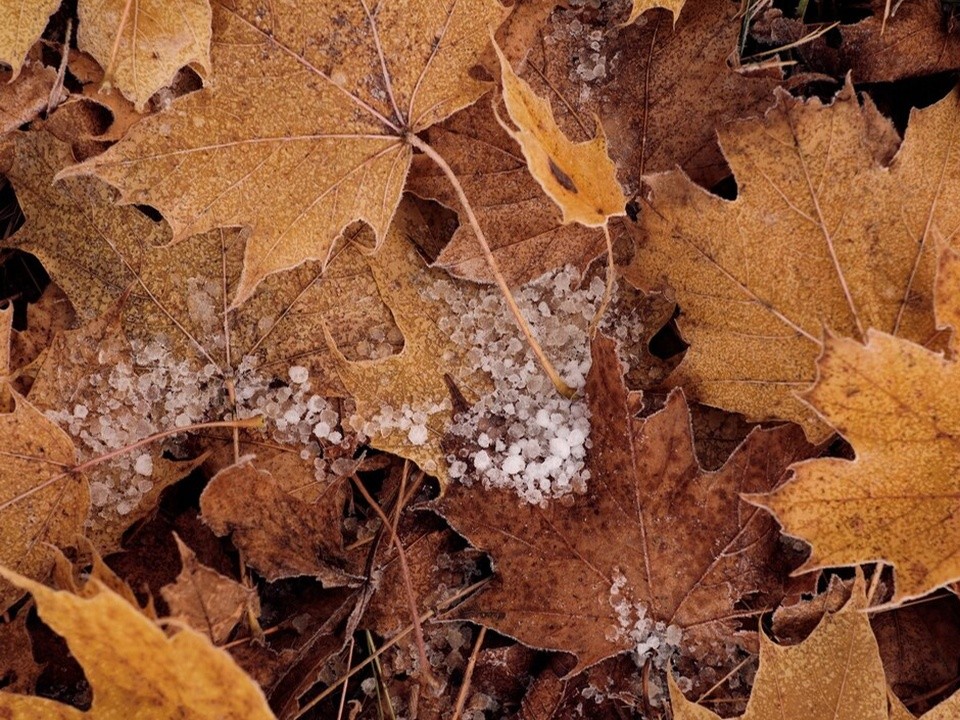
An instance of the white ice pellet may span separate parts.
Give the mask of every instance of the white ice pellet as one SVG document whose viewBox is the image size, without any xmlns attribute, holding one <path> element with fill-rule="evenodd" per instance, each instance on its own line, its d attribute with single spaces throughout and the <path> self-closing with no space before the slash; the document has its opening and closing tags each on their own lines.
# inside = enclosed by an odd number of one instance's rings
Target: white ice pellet
<svg viewBox="0 0 960 720">
<path fill-rule="evenodd" d="M 426 425 L 414 425 L 410 427 L 408 434 L 408 439 L 411 444 L 419 446 L 425 444 L 428 439 L 428 431 Z"/>
<path fill-rule="evenodd" d="M 291 382 L 299 385 L 305 383 L 309 377 L 309 372 L 307 368 L 303 366 L 296 365 L 289 368 L 288 373 Z"/>
<path fill-rule="evenodd" d="M 148 453 L 142 453 L 136 459 L 134 469 L 137 474 L 145 476 L 151 476 L 153 472 L 153 461 L 152 456 Z"/>
</svg>

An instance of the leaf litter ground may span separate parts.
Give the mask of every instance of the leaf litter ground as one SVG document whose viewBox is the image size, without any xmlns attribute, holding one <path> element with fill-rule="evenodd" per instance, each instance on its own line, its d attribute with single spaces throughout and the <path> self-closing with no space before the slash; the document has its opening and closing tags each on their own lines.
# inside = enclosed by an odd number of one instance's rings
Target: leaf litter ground
<svg viewBox="0 0 960 720">
<path fill-rule="evenodd" d="M 69 11 L 55 15 L 36 49 L 46 14 L 0 36 L 0 57 L 18 78 L 3 89 L 1 163 L 11 215 L 4 242 L 5 334 L 3 450 L 0 563 L 62 589 L 6 574 L 0 702 L 19 715 L 134 712 L 144 703 L 196 712 L 247 717 L 589 717 L 842 716 L 940 719 L 956 715 L 960 624 L 955 547 L 955 429 L 938 389 L 952 381 L 957 299 L 953 254 L 956 96 L 934 91 L 914 113 L 865 83 L 956 69 L 953 33 L 934 7 L 909 7 L 884 20 L 880 5 L 841 27 L 839 48 L 803 34 L 819 28 L 785 8 L 748 9 L 719 1 L 651 9 L 641 3 L 521 2 L 496 36 L 513 66 L 552 111 L 527 96 L 528 118 L 488 90 L 499 73 L 487 36 L 505 14 L 496 2 L 307 4 L 300 13 L 242 3 L 189 3 L 194 25 L 210 17 L 211 56 L 200 33 L 152 8 L 139 46 L 125 32 L 133 3 L 110 3 L 116 42 L 95 49 L 88 3 L 78 3 L 79 41 L 56 76 Z M 562 222 L 591 181 L 553 132 L 581 142 L 605 134 L 618 179 L 634 202 L 609 227 L 619 276 L 598 336 L 589 324 L 606 295 L 603 232 Z M 532 329 L 579 398 L 557 396 L 506 311 L 476 244 L 477 227 L 486 235 Z M 123 627 L 176 656 L 167 664 L 208 669 L 184 681 L 124 653 L 143 651 L 108 638 Z M 471 208 L 427 156 L 411 152 L 407 132 L 418 132 L 453 165 Z M 262 416 L 261 430 L 183 427 Z M 55 284 L 24 271 L 23 250 L 37 256 Z M 51 545 L 62 547 L 94 578 L 86 586 Z M 784 65 L 762 52 L 801 38 Z M 78 666 L 36 616 L 32 603 L 82 664 Z M 930 39 L 900 53 L 884 50 L 917 35 Z M 513 142 L 545 128 L 533 150 Z M 402 188 L 446 206 L 400 199 Z M 655 357 L 688 344 L 682 361 Z M 757 429 L 729 410 L 774 424 Z M 154 608 L 177 622 L 156 627 Z"/>
</svg>

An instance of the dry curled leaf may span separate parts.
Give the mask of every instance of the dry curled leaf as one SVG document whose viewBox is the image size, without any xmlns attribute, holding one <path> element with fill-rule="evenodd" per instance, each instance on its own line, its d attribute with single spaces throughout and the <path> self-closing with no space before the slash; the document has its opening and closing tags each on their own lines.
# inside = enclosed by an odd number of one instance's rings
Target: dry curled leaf
<svg viewBox="0 0 960 720">
<path fill-rule="evenodd" d="M 960 106 L 954 93 L 932 107 L 913 112 L 903 143 L 888 167 L 880 161 L 890 155 L 889 126 L 867 99 L 861 107 L 850 84 L 828 105 L 794 99 L 781 92 L 765 119 L 738 123 L 721 131 L 721 142 L 738 182 L 738 197 L 731 201 L 709 194 L 676 171 L 649 177 L 650 193 L 636 237 L 637 250 L 626 276 L 641 287 L 670 285 L 683 312 L 678 324 L 690 347 L 673 378 L 700 401 L 745 414 L 750 419 L 784 418 L 801 424 L 811 439 L 824 438 L 832 429 L 795 395 L 813 382 L 824 331 L 863 340 L 870 327 L 924 344 L 935 336 L 932 308 L 934 241 L 939 233 L 951 233 L 960 221 L 960 164 L 956 139 L 960 126 Z"/>
<path fill-rule="evenodd" d="M 436 509 L 475 546 L 492 554 L 497 575 L 489 587 L 456 612 L 533 646 L 575 653 L 580 669 L 637 646 L 631 630 L 643 617 L 682 629 L 684 648 L 703 661 L 726 658 L 725 642 L 735 641 L 734 605 L 747 595 L 776 584 L 770 562 L 776 555 L 776 528 L 742 502 L 737 494 L 752 487 L 773 486 L 791 461 L 809 452 L 798 429 L 787 426 L 752 433 L 718 472 L 702 471 L 693 452 L 689 415 L 682 393 L 673 393 L 663 410 L 643 420 L 636 417 L 640 397 L 627 392 L 612 340 L 597 338 L 593 347 L 593 364 L 586 386 L 592 418 L 592 443 L 587 462 L 590 473 L 587 493 L 540 507 L 520 503 L 511 491 L 484 490 L 484 499 L 478 503 L 475 490 L 452 484 Z"/>
<path fill-rule="evenodd" d="M 557 125 L 549 102 L 538 96 L 529 85 L 515 73 L 499 47 L 494 44 L 500 64 L 504 103 L 515 130 L 504 124 L 504 128 L 520 146 L 530 171 L 545 192 L 561 208 L 564 224 L 576 222 L 589 227 L 606 226 L 609 217 L 625 215 L 626 199 L 616 177 L 616 167 L 607 154 L 606 140 L 599 118 L 595 118 L 597 137 L 582 143 L 571 142 Z"/>
<path fill-rule="evenodd" d="M 174 241 L 218 227 L 241 226 L 251 229 L 233 305 L 246 301 L 265 277 L 312 259 L 328 263 L 336 240 L 350 223 L 362 219 L 372 227 L 378 242 L 382 242 L 398 205 L 412 154 L 406 134 L 417 133 L 476 100 L 488 87 L 468 74 L 504 12 L 497 0 L 446 0 L 442 4 L 389 1 L 372 6 L 360 0 L 315 0 L 289 7 L 243 0 L 214 4 L 211 61 L 217 69 L 217 86 L 177 100 L 171 109 L 136 124 L 122 142 L 66 174 L 94 174 L 120 188 L 123 203 L 146 203 L 158 209 L 172 226 Z"/>
<path fill-rule="evenodd" d="M 148 619 L 122 598 L 94 580 L 88 597 L 81 597 L 65 591 L 55 591 L 1 567 L 0 574 L 9 582 L 33 595 L 41 619 L 66 640 L 71 653 L 82 666 L 93 689 L 93 703 L 86 713 L 50 699 L 18 695 L 0 690 L 0 713 L 17 720 L 43 717 L 52 720 L 96 720 L 121 717 L 156 718 L 190 717 L 199 720 L 270 720 L 274 717 L 259 687 L 237 667 L 228 654 L 212 646 L 204 636 L 184 626 L 169 638 L 157 623 Z"/>
<path fill-rule="evenodd" d="M 564 223 L 559 209 L 530 174 L 516 144 L 496 120 L 490 103 L 481 101 L 427 130 L 427 138 L 431 145 L 445 157 L 459 178 L 485 236 L 508 284 L 516 286 L 534 279 L 552 269 L 571 263 L 583 272 L 591 261 L 604 251 L 603 230 Z M 439 254 L 435 264 L 458 276 L 477 281 L 492 282 L 493 277 L 475 236 L 448 180 L 434 163 L 423 155 L 414 157 L 408 189 L 419 196 L 436 200 L 460 212 L 461 222 L 449 242 Z"/>
</svg>

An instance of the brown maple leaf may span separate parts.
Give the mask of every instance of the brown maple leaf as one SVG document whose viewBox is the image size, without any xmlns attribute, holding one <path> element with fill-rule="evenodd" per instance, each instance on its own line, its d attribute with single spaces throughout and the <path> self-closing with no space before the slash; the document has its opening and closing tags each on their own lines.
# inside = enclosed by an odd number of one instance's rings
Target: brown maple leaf
<svg viewBox="0 0 960 720">
<path fill-rule="evenodd" d="M 764 119 L 736 123 L 721 131 L 721 142 L 740 186 L 737 199 L 729 201 L 707 193 L 677 171 L 648 178 L 650 193 L 636 232 L 636 255 L 624 275 L 641 287 L 672 286 L 682 311 L 679 327 L 690 346 L 673 379 L 701 402 L 743 413 L 751 420 L 782 418 L 801 423 L 811 440 L 826 437 L 832 430 L 795 394 L 812 384 L 825 327 L 830 333 L 864 340 L 869 327 L 922 343 L 934 340 L 932 297 L 935 236 L 952 232 L 960 220 L 960 165 L 956 161 L 960 107 L 955 94 L 926 109 L 914 111 L 903 142 L 892 161 L 891 126 L 867 99 L 861 107 L 850 84 L 829 104 L 793 99 L 783 92 Z"/>
<path fill-rule="evenodd" d="M 204 520 L 218 536 L 232 535 L 234 544 L 244 553 L 244 559 L 270 581 L 297 576 L 312 576 L 321 580 L 326 588 L 347 585 L 356 580 L 334 564 L 342 555 L 340 523 L 343 502 L 309 503 L 287 492 L 271 474 L 257 469 L 250 461 L 224 468 L 209 482 L 200 498 L 200 508 Z"/>
<path fill-rule="evenodd" d="M 497 0 L 447 0 L 440 4 L 387 1 L 372 5 L 362 0 L 313 0 L 288 9 L 247 0 L 214 3 L 211 59 L 218 75 L 217 87 L 182 97 L 170 110 L 136 124 L 125 139 L 106 152 L 69 171 L 68 175 L 95 174 L 120 188 L 125 203 L 147 203 L 158 209 L 171 224 L 175 241 L 218 227 L 241 226 L 252 229 L 233 305 L 246 301 L 265 277 L 312 259 L 327 263 L 333 255 L 335 241 L 351 222 L 362 219 L 372 227 L 378 244 L 383 240 L 398 205 L 412 154 L 410 137 L 476 100 L 488 87 L 467 73 L 505 13 Z"/>
<path fill-rule="evenodd" d="M 809 34 L 819 28 L 804 24 L 802 20 L 785 17 L 779 9 L 770 9 L 751 26 L 751 34 L 759 40 L 778 46 L 796 43 L 792 50 L 799 56 L 805 68 L 811 71 L 841 77 L 850 71 L 856 83 L 879 83 L 955 70 L 960 66 L 960 37 L 943 21 L 943 7 L 938 0 L 918 0 L 897 4 L 895 13 L 885 20 L 885 13 L 892 7 L 884 0 L 873 0 L 869 4 L 870 15 L 858 22 L 838 26 L 839 42 L 821 35 L 810 38 Z"/>
<path fill-rule="evenodd" d="M 486 491 L 478 503 L 477 492 L 454 484 L 435 507 L 471 544 L 492 554 L 497 575 L 491 587 L 457 612 L 532 646 L 574 652 L 580 669 L 635 647 L 643 638 L 630 636 L 636 622 L 647 620 L 681 628 L 686 653 L 714 661 L 734 634 L 739 599 L 776 583 L 771 562 L 776 553 L 776 529 L 738 498 L 752 487 L 773 486 L 791 461 L 810 452 L 799 431 L 789 426 L 752 433 L 718 472 L 703 472 L 694 456 L 688 411 L 682 393 L 672 394 L 663 410 L 643 420 L 636 417 L 640 396 L 627 392 L 613 342 L 600 336 L 593 343 L 593 365 L 586 385 L 592 428 L 588 465 L 591 473 L 587 493 L 541 507 L 519 503 L 511 491 Z"/>
<path fill-rule="evenodd" d="M 737 50 L 740 7 L 725 0 L 701 0 L 685 6 L 675 24 L 670 12 L 662 9 L 645 12 L 634 24 L 611 31 L 606 30 L 617 22 L 604 14 L 592 23 L 583 11 L 557 9 L 531 50 L 523 76 L 540 96 L 550 98 L 560 126 L 571 137 L 589 137 L 590 117 L 595 114 L 601 118 L 612 158 L 617 164 L 621 184 L 634 194 L 640 189 L 642 174 L 682 167 L 695 181 L 710 187 L 729 173 L 716 141 L 716 129 L 731 120 L 758 114 L 769 106 L 771 93 L 781 80 L 778 71 L 745 75 L 730 68 L 728 61 Z"/>
<path fill-rule="evenodd" d="M 604 251 L 603 230 L 574 224 L 563 224 L 559 210 L 527 170 L 526 163 L 516 144 L 495 119 L 492 104 L 481 101 L 428 130 L 426 136 L 430 144 L 447 159 L 461 183 L 507 282 L 515 286 L 536 278 L 550 270 L 570 263 L 583 272 L 591 261 Z M 456 275 L 473 280 L 491 282 L 493 277 L 472 229 L 466 221 L 451 185 L 437 166 L 423 155 L 414 157 L 408 189 L 419 196 L 436 200 L 461 212 L 461 224 L 437 258 L 436 264 Z"/>
<path fill-rule="evenodd" d="M 199 562 L 195 553 L 175 534 L 175 538 L 181 556 L 182 568 L 175 582 L 161 588 L 161 593 L 173 616 L 208 636 L 215 645 L 223 643 L 242 618 L 244 613 L 249 611 L 255 616 L 259 615 L 259 602 L 255 589 L 245 586 Z"/>
</svg>

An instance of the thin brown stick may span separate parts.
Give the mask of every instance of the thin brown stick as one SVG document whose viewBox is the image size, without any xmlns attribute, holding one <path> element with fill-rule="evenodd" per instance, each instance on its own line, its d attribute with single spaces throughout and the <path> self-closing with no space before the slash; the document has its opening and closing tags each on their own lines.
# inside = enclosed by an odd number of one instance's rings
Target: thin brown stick
<svg viewBox="0 0 960 720">
<path fill-rule="evenodd" d="M 116 60 L 123 33 L 127 23 L 134 0 L 126 0 L 126 1 L 108 61 L 104 71 L 101 87 L 104 92 L 109 92 L 112 88 L 113 74 L 115 70 Z"/>
<path fill-rule="evenodd" d="M 264 419 L 260 416 L 250 418 L 230 421 L 222 421 L 199 423 L 171 429 L 157 433 L 130 445 L 106 453 L 74 466 L 67 467 L 60 463 L 56 463 L 39 458 L 28 458 L 49 464 L 55 464 L 66 468 L 63 472 L 24 492 L 0 504 L 0 511 L 37 493 L 66 477 L 83 472 L 92 467 L 167 437 L 193 431 L 197 429 L 242 427 L 246 428 L 261 427 Z"/>
<path fill-rule="evenodd" d="M 337 720 L 341 720 L 345 708 L 348 683 L 344 682 L 337 716 Z M 350 668 L 352 663 L 355 641 L 352 636 L 349 643 L 349 651 L 347 665 L 348 671 Z"/>
<path fill-rule="evenodd" d="M 464 708 L 471 683 L 472 676 L 487 629 L 485 625 L 481 627 L 466 667 L 462 683 L 458 695 L 452 720 L 460 720 Z"/>
<path fill-rule="evenodd" d="M 697 703 L 701 703 L 707 698 L 724 683 L 749 662 L 757 658 L 754 656 L 748 656 L 725 675 L 707 690 L 700 695 L 696 701 Z"/>
<path fill-rule="evenodd" d="M 337 680 L 301 709 L 293 720 L 297 720 L 331 694 L 344 682 L 367 666 L 383 653 L 408 635 L 414 630 L 414 625 L 410 624 L 378 649 L 375 653 L 364 660 L 343 676 Z M 477 582 L 463 589 L 450 598 L 438 604 L 436 608 L 428 610 L 421 614 L 418 619 L 422 623 L 433 617 L 441 610 L 453 605 L 463 598 L 484 586 L 489 580 L 489 578 Z"/>
<path fill-rule="evenodd" d="M 616 269 L 614 261 L 612 241 L 609 230 L 608 225 L 604 224 L 603 228 L 606 245 L 608 262 L 606 270 L 606 280 L 604 292 L 600 305 L 598 307 L 590 324 L 588 333 L 591 338 L 595 335 L 597 329 L 612 299 L 613 292 L 616 276 Z"/>
<path fill-rule="evenodd" d="M 451 184 L 473 230 L 485 260 L 520 330 L 541 366 L 559 393 L 565 397 L 572 398 L 576 395 L 576 390 L 567 385 L 546 355 L 523 315 L 501 271 L 467 197 L 459 180 L 447 162 L 435 149 L 411 132 L 406 135 L 406 141 L 415 148 L 421 151 L 439 167 Z"/>
<path fill-rule="evenodd" d="M 432 688 L 439 688 L 440 684 L 431 671 L 431 666 L 427 658 L 424 638 L 417 608 L 417 601 L 415 596 L 404 549 L 396 532 L 388 517 L 354 472 L 350 478 L 366 501 L 376 513 L 390 534 L 391 540 L 397 551 L 412 622 L 414 626 L 416 642 L 423 680 L 427 682 Z"/>
</svg>

